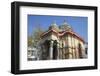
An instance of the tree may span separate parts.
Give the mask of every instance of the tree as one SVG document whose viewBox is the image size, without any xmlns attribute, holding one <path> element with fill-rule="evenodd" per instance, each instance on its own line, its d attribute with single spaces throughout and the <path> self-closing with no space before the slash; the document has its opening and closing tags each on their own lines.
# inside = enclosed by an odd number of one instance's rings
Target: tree
<svg viewBox="0 0 100 76">
<path fill-rule="evenodd" d="M 36 47 L 38 42 L 41 40 L 41 34 L 45 31 L 40 27 L 42 26 L 38 25 L 34 28 L 36 29 L 33 31 L 32 35 L 28 37 L 28 45 L 31 46 Z"/>
<path fill-rule="evenodd" d="M 32 38 L 32 36 L 28 36 L 28 47 L 32 47 L 33 43 Z"/>
</svg>

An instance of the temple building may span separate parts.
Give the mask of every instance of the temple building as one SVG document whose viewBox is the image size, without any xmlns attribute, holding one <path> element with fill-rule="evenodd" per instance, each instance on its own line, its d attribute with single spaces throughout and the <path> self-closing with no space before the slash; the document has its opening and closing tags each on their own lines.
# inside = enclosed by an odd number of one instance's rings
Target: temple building
<svg viewBox="0 0 100 76">
<path fill-rule="evenodd" d="M 38 44 L 38 48 L 40 53 L 39 53 L 38 57 L 39 55 L 39 60 L 46 60 L 61 59 L 78 59 L 85 58 L 87 57 L 85 47 L 85 42 L 78 34 L 74 32 L 72 27 L 65 21 L 64 20 L 63 24 L 58 26 L 56 23 L 57 22 L 53 22 L 50 26 L 47 31 L 46 31 L 41 35 L 41 39 Z"/>
<path fill-rule="evenodd" d="M 40 59 L 44 60 L 53 59 L 73 59 L 86 58 L 85 43 L 85 42 L 79 35 L 75 33 L 70 25 L 65 21 L 64 20 L 63 24 L 58 27 L 59 26 L 55 23 L 57 22 L 53 22 L 50 26 L 48 30 L 41 35 L 41 41 L 39 41 L 40 51 L 42 51 L 41 54 Z"/>
</svg>

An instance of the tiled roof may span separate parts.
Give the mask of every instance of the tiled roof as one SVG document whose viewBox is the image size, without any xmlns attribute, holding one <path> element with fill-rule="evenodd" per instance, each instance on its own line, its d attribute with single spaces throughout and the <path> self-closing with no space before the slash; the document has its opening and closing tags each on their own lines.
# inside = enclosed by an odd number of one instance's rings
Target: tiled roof
<svg viewBox="0 0 100 76">
<path fill-rule="evenodd" d="M 54 33 L 58 36 L 60 37 L 65 35 L 68 34 L 72 35 L 76 37 L 82 41 L 85 42 L 83 39 L 84 38 L 82 38 L 76 33 L 72 31 L 64 31 L 58 32 L 52 29 L 51 30 L 47 30 L 49 31 L 43 33 L 41 36 L 42 37 L 43 37 L 48 34 L 53 32 Z"/>
</svg>

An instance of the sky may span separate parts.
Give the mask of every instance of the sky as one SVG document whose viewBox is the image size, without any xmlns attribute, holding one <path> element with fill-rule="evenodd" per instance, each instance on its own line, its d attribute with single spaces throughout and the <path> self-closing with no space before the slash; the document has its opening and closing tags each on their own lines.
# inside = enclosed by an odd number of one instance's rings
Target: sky
<svg viewBox="0 0 100 76">
<path fill-rule="evenodd" d="M 28 15 L 28 36 L 30 36 L 34 30 L 35 30 L 36 26 L 40 25 L 42 29 L 47 30 L 50 25 L 55 21 L 58 26 L 62 25 L 64 21 L 64 20 L 72 27 L 74 32 L 75 32 L 87 42 L 88 42 L 88 17 L 84 17 L 74 16 L 57 16 L 43 15 Z"/>
</svg>

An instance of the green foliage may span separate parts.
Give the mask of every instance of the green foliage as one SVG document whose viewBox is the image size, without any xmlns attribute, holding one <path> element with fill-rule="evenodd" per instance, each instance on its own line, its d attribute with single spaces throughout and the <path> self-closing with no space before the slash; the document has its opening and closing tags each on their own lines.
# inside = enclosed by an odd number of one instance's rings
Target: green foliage
<svg viewBox="0 0 100 76">
<path fill-rule="evenodd" d="M 32 36 L 28 36 L 28 47 L 31 47 L 33 44 L 32 40 Z"/>
<path fill-rule="evenodd" d="M 43 30 L 40 26 L 39 24 L 38 27 L 37 25 L 31 36 L 28 37 L 28 46 L 31 47 L 36 47 L 38 42 L 41 40 L 41 35 L 44 31 Z"/>
</svg>

